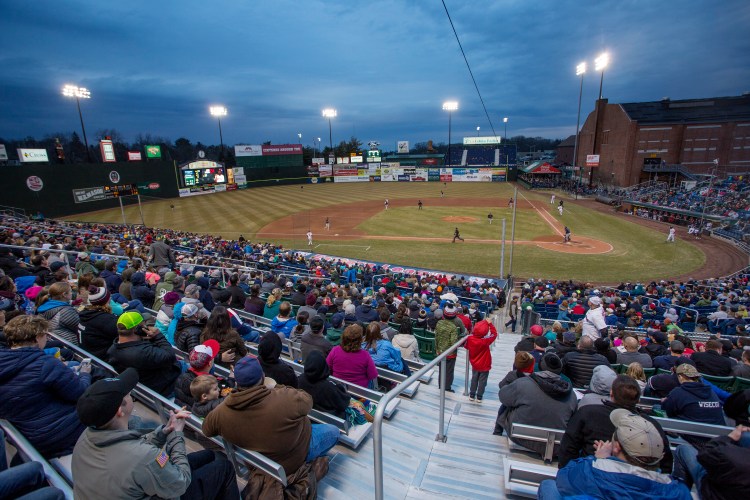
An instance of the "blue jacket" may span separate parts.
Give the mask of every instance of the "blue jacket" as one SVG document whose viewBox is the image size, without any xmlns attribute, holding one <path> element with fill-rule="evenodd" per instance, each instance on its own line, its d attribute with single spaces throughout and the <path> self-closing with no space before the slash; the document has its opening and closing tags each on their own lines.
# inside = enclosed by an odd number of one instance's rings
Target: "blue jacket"
<svg viewBox="0 0 750 500">
<path fill-rule="evenodd" d="M 384 367 L 400 373 L 403 371 L 403 363 L 400 350 L 396 349 L 389 341 L 382 339 L 377 341 L 376 348 L 374 349 L 370 348 L 368 351 L 372 357 L 373 361 L 376 366 Z"/>
<path fill-rule="evenodd" d="M 717 425 L 726 425 L 723 412 L 719 398 L 710 387 L 702 382 L 687 382 L 672 390 L 662 404 L 662 408 L 670 418 L 674 418 L 691 421 Z"/>
<path fill-rule="evenodd" d="M 215 303 L 213 297 L 209 291 L 210 285 L 209 281 L 206 277 L 202 277 L 194 281 L 200 288 L 199 299 L 206 309 L 210 312 L 214 309 Z"/>
<path fill-rule="evenodd" d="M 44 457 L 49 458 L 70 454 L 79 436 L 85 428 L 78 419 L 76 412 L 76 402 L 90 384 L 90 374 L 77 375 L 59 360 L 35 347 L 24 347 L 17 349 L 0 349 L 0 418 L 9 420 L 31 443 Z"/>
<path fill-rule="evenodd" d="M 288 339 L 293 329 L 298 323 L 295 318 L 291 318 L 286 321 L 279 321 L 278 316 L 273 318 L 271 325 L 271 330 L 276 333 L 281 333 Z"/>
<path fill-rule="evenodd" d="M 140 272 L 133 274 L 131 278 L 131 295 L 133 299 L 138 300 L 147 308 L 152 308 L 155 298 L 155 293 L 148 285 L 145 280 L 145 274 Z"/>
<path fill-rule="evenodd" d="M 119 293 L 119 288 L 122 283 L 122 278 L 117 274 L 111 271 L 105 269 L 101 272 L 99 277 L 103 278 L 105 281 L 108 289 L 111 294 Z"/>
<path fill-rule="evenodd" d="M 369 322 L 378 321 L 379 319 L 379 314 L 377 310 L 373 309 L 370 304 L 362 304 L 357 306 L 355 310 L 355 314 L 357 321 L 369 323 Z"/>
<path fill-rule="evenodd" d="M 580 498 L 594 498 L 606 500 L 640 500 L 646 498 L 650 500 L 692 500 L 689 489 L 682 483 L 672 479 L 669 476 L 646 470 L 629 464 L 615 458 L 599 459 L 590 456 L 572 461 L 557 473 L 556 484 L 559 492 L 563 498 L 576 496 Z"/>
</svg>

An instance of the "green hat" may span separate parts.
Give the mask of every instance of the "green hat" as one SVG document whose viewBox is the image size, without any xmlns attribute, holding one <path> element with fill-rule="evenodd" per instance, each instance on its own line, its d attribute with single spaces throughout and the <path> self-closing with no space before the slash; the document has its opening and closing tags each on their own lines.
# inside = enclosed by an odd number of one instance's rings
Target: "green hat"
<svg viewBox="0 0 750 500">
<path fill-rule="evenodd" d="M 140 313 L 133 311 L 122 313 L 117 322 L 117 325 L 121 325 L 129 330 L 139 325 L 144 319 Z"/>
</svg>

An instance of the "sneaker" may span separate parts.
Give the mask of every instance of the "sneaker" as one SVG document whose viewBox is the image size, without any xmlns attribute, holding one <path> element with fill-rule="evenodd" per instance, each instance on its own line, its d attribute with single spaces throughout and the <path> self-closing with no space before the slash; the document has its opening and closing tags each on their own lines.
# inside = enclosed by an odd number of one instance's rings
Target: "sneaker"
<svg viewBox="0 0 750 500">
<path fill-rule="evenodd" d="M 469 401 L 473 401 L 471 402 L 475 401 L 475 399 L 474 395 L 470 395 L 469 397 Z"/>
<path fill-rule="evenodd" d="M 476 402 L 481 403 L 482 403 L 482 397 L 477 397 L 476 400 Z"/>
</svg>

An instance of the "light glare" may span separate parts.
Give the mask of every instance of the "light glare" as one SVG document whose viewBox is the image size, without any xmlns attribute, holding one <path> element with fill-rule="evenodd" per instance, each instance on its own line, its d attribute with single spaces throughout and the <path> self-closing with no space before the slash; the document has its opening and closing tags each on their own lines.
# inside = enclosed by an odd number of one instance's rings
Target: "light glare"
<svg viewBox="0 0 750 500">
<path fill-rule="evenodd" d="M 87 99 L 91 97 L 91 93 L 88 89 L 81 87 L 76 87 L 78 86 L 68 84 L 64 86 L 62 90 L 62 94 L 67 97 L 76 97 L 80 99 Z"/>
<path fill-rule="evenodd" d="M 337 112 L 336 109 L 330 108 L 326 108 L 322 110 L 322 116 L 328 118 L 332 118 L 337 116 Z"/>
<path fill-rule="evenodd" d="M 221 116 L 226 116 L 228 111 L 226 107 L 222 106 L 211 106 L 209 109 L 212 116 L 220 117 Z"/>
<path fill-rule="evenodd" d="M 605 69 L 608 65 L 609 61 L 609 57 L 608 53 L 602 53 L 600 56 L 595 59 L 595 70 L 597 71 L 601 71 Z"/>
<path fill-rule="evenodd" d="M 458 110 L 458 102 L 456 101 L 447 101 L 443 103 L 442 108 L 444 110 L 450 111 L 454 111 Z"/>
<path fill-rule="evenodd" d="M 586 71 L 586 64 L 584 61 L 576 66 L 576 76 L 579 76 L 585 73 Z"/>
</svg>

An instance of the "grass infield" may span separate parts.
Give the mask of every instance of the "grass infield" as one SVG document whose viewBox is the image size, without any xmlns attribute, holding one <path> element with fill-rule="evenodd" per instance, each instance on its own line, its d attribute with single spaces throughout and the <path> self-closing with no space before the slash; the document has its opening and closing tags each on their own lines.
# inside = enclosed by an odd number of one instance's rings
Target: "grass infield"
<svg viewBox="0 0 750 500">
<path fill-rule="evenodd" d="M 314 234 L 314 251 L 334 255 L 467 273 L 498 275 L 500 268 L 501 219 L 506 218 L 505 273 L 510 270 L 512 208 L 507 207 L 514 185 L 501 183 L 357 183 L 343 184 L 326 183 L 314 185 L 266 187 L 178 199 L 148 201 L 142 205 L 147 226 L 178 229 L 236 238 L 241 234 L 250 240 L 271 241 L 293 248 L 308 249 L 304 235 L 310 227 Z M 675 244 L 665 244 L 666 234 L 637 224 L 624 217 L 605 214 L 577 205 L 565 195 L 564 215 L 560 217 L 547 194 L 519 190 L 520 202 L 517 211 L 512 271 L 515 276 L 612 282 L 657 279 L 689 273 L 705 264 L 705 254 L 695 246 L 679 239 Z M 540 247 L 532 240 L 559 241 L 563 225 L 570 227 L 574 238 L 584 236 L 612 245 L 609 252 L 585 255 L 556 251 L 550 246 Z M 122 223 L 119 206 L 108 210 L 73 216 L 69 220 Z M 126 222 L 141 223 L 137 205 L 126 208 Z M 456 226 L 467 242 L 450 243 Z M 325 231 L 323 227 L 326 216 L 331 219 L 331 231 Z M 494 217 L 493 225 L 488 224 L 487 215 L 491 211 Z M 417 199 L 423 200 L 423 210 L 417 210 Z M 384 210 L 384 199 L 389 198 L 389 210 Z"/>
</svg>

